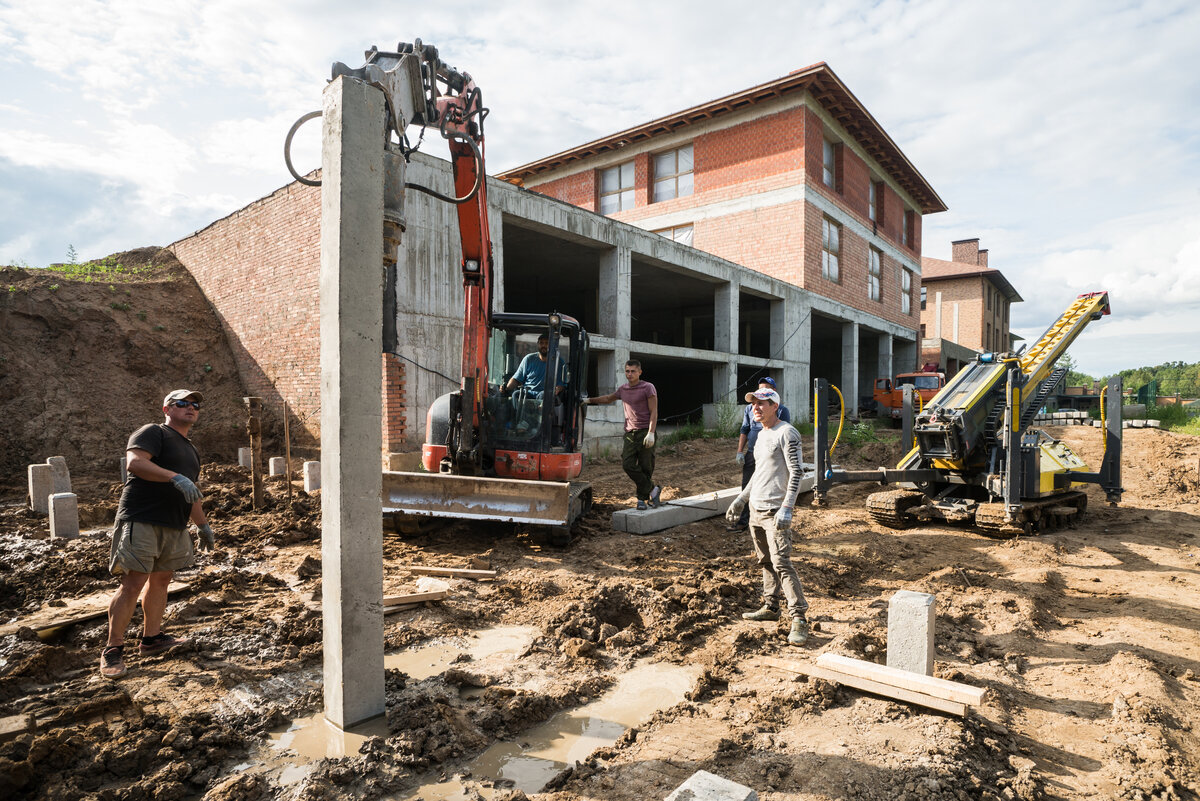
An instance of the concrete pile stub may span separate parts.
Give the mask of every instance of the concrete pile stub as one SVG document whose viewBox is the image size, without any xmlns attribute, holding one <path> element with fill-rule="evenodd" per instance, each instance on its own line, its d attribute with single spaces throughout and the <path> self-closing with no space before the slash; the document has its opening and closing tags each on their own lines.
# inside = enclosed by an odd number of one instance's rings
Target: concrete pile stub
<svg viewBox="0 0 1200 801">
<path fill-rule="evenodd" d="M 247 447 L 238 447 L 238 462 L 239 466 L 249 469 L 252 463 L 252 449 Z"/>
<path fill-rule="evenodd" d="M 123 455 L 121 458 L 117 460 L 118 470 L 121 483 L 123 484 L 127 481 L 128 477 L 127 460 Z"/>
<path fill-rule="evenodd" d="M 665 801 L 758 801 L 757 791 L 706 771 L 699 770 L 666 797 Z"/>
<path fill-rule="evenodd" d="M 56 493 L 68 493 L 72 491 L 72 487 L 69 470 L 65 457 L 61 456 L 52 456 L 47 459 L 47 463 L 51 468 L 53 479 L 53 491 Z"/>
<path fill-rule="evenodd" d="M 269 475 L 273 476 L 282 475 L 286 472 L 286 462 L 284 457 L 271 457 L 269 461 Z"/>
<path fill-rule="evenodd" d="M 49 514 L 49 496 L 53 493 L 54 481 L 51 465 L 44 464 L 33 464 L 28 466 L 28 492 L 30 507 L 33 511 L 43 514 Z"/>
<path fill-rule="evenodd" d="M 49 499 L 49 512 L 50 534 L 51 538 L 69 539 L 78 537 L 80 532 L 79 527 L 78 504 L 76 494 L 69 492 L 50 494 Z"/>
<path fill-rule="evenodd" d="M 321 463 L 318 461 L 305 461 L 303 464 L 303 488 L 306 493 L 311 493 L 321 489 Z"/>
<path fill-rule="evenodd" d="M 888 609 L 887 666 L 928 676 L 933 676 L 934 659 L 935 595 L 902 590 L 895 593 L 890 600 Z"/>
</svg>

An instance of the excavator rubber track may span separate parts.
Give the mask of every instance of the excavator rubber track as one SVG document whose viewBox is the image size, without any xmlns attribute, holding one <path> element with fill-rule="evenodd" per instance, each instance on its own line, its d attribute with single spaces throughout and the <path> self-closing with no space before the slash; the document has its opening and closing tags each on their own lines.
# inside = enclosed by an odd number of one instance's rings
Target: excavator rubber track
<svg viewBox="0 0 1200 801">
<path fill-rule="evenodd" d="M 976 509 L 974 525 L 988 536 L 1010 538 L 1026 534 L 1049 533 L 1060 528 L 1073 527 L 1082 517 L 1086 510 L 1088 496 L 1080 491 L 1073 491 L 1039 499 L 1023 501 L 1020 509 L 1012 521 L 1008 522 L 1004 503 L 979 504 Z"/>
<path fill-rule="evenodd" d="M 900 489 L 873 493 L 869 495 L 866 502 L 867 510 L 873 520 L 888 528 L 906 529 L 911 527 L 919 521 L 907 512 L 910 508 L 924 504 L 927 499 L 923 493 L 906 489 Z"/>
</svg>

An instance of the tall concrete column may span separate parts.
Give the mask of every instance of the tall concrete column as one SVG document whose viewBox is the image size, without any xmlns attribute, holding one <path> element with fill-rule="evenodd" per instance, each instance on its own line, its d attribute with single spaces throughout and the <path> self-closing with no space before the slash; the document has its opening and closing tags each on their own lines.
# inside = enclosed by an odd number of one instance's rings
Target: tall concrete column
<svg viewBox="0 0 1200 801">
<path fill-rule="evenodd" d="M 845 412 L 847 419 L 857 419 L 859 362 L 859 327 L 857 322 L 847 322 L 842 324 L 842 373 L 841 378 L 842 384 L 840 388 L 845 406 Z"/>
<path fill-rule="evenodd" d="M 893 335 L 886 333 L 881 333 L 878 337 L 878 364 L 876 374 L 877 377 L 883 377 L 894 378 L 893 365 Z"/>
<path fill-rule="evenodd" d="M 382 447 L 381 365 L 382 337 L 384 163 L 384 96 L 379 90 L 347 77 L 338 77 L 324 91 L 323 125 L 320 298 L 321 338 L 321 441 L 324 683 L 325 717 L 343 729 L 385 714 L 383 619 L 381 472 L 378 457 Z"/>
<path fill-rule="evenodd" d="M 812 394 L 811 365 L 812 331 L 811 304 L 796 293 L 793 297 L 797 298 L 786 303 L 784 342 L 779 357 L 785 365 L 780 386 L 784 394 L 782 398 L 792 414 L 792 420 L 797 423 L 811 421 Z"/>
<path fill-rule="evenodd" d="M 599 334 L 612 337 L 627 346 L 631 335 L 632 252 L 628 246 L 618 245 L 600 255 L 598 296 L 600 301 L 599 316 Z"/>
</svg>

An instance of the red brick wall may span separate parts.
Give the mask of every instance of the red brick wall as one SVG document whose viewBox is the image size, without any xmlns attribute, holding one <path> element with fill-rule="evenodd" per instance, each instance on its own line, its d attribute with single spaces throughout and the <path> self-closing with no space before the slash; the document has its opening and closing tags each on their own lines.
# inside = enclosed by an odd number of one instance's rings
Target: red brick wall
<svg viewBox="0 0 1200 801">
<path fill-rule="evenodd" d="M 318 288 L 320 257 L 320 189 L 293 183 L 170 246 L 196 280 L 220 318 L 247 391 L 265 399 L 264 419 L 270 426 L 281 423 L 282 400 L 288 400 L 295 419 L 290 421 L 293 438 L 299 447 L 315 447 L 319 439 L 320 374 Z"/>
<path fill-rule="evenodd" d="M 590 211 L 597 211 L 598 189 L 595 169 L 574 173 L 546 183 L 530 187 L 531 190 L 563 201 Z"/>
<path fill-rule="evenodd" d="M 794 172 L 803 168 L 804 152 L 802 146 L 803 108 L 794 108 L 738 126 L 700 135 L 694 141 L 695 190 L 698 195 L 777 174 Z"/>
<path fill-rule="evenodd" d="M 402 452 L 407 444 L 407 430 L 406 407 L 407 400 L 405 363 L 396 355 L 384 353 L 382 357 L 383 375 L 383 449 L 389 452 Z"/>
</svg>

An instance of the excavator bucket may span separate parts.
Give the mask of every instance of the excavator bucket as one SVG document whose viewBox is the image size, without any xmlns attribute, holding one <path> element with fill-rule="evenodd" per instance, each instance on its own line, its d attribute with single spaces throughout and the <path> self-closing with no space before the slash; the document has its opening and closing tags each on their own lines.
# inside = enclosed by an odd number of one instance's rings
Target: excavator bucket
<svg viewBox="0 0 1200 801">
<path fill-rule="evenodd" d="M 474 477 L 445 474 L 384 471 L 383 476 L 382 499 L 383 512 L 473 520 L 484 520 L 558 526 L 567 525 L 570 506 L 570 483 L 560 482 Z"/>
</svg>

